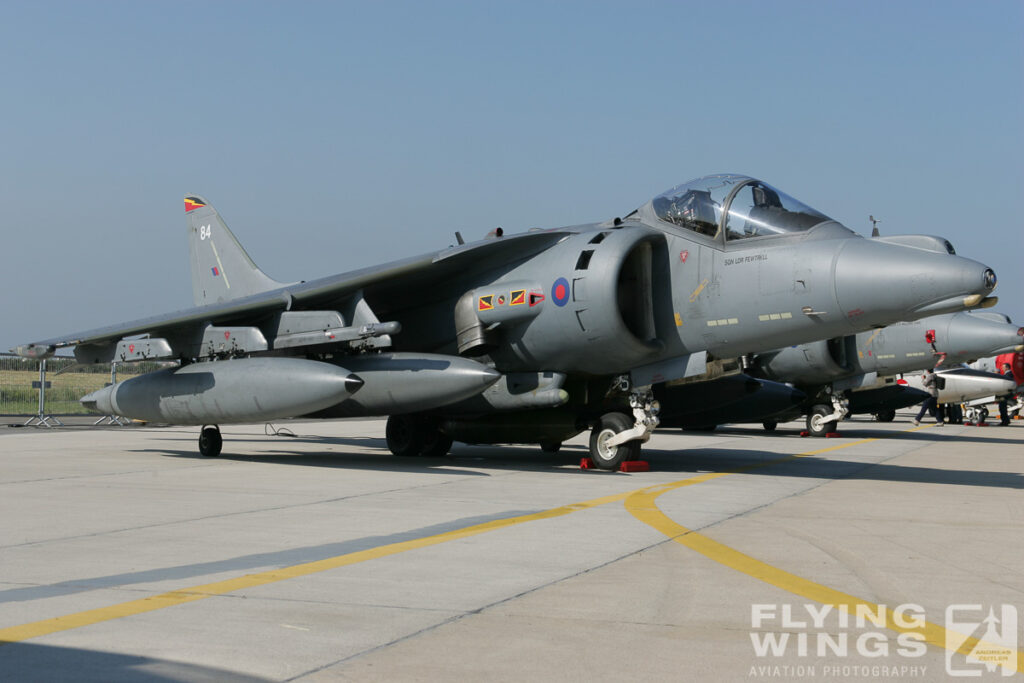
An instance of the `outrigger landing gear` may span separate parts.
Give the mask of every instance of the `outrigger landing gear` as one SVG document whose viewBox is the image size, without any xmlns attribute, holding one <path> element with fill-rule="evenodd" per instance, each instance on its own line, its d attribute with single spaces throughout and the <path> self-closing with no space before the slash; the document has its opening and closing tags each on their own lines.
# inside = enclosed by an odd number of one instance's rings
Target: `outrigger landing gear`
<svg viewBox="0 0 1024 683">
<path fill-rule="evenodd" d="M 199 449 L 201 454 L 205 457 L 217 457 L 221 452 L 223 441 L 219 428 L 216 424 L 212 426 L 204 426 L 201 431 L 199 438 Z"/>
<path fill-rule="evenodd" d="M 659 407 L 649 386 L 636 389 L 630 392 L 629 401 L 633 414 L 633 419 L 621 412 L 612 412 L 604 414 L 593 428 L 590 439 L 589 456 L 595 467 L 607 470 L 615 470 L 625 461 L 638 459 L 642 443 L 648 441 L 659 421 L 657 415 Z"/>
</svg>

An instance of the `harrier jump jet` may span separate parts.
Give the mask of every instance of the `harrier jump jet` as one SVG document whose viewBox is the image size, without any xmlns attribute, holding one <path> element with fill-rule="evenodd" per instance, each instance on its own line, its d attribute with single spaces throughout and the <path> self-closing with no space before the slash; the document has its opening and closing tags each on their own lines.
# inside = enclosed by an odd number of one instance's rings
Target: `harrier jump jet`
<svg viewBox="0 0 1024 683">
<path fill-rule="evenodd" d="M 1013 324 L 1007 316 L 986 310 L 927 317 L 917 321 L 900 323 L 887 328 L 753 355 L 750 360 L 750 372 L 753 376 L 792 384 L 808 397 L 788 412 L 755 419 L 772 431 L 777 423 L 805 414 L 808 433 L 821 437 L 849 414 L 872 413 L 881 421 L 891 421 L 897 409 L 920 403 L 927 395 L 898 381 L 896 375 L 937 367 L 941 370 L 998 353 L 1024 350 L 1024 327 Z M 741 408 L 736 408 L 733 417 L 742 419 Z"/>
<path fill-rule="evenodd" d="M 676 186 L 621 219 L 503 236 L 322 279 L 288 284 L 274 281 L 257 268 L 209 202 L 197 195 L 185 196 L 195 308 L 40 341 L 17 348 L 22 355 L 42 357 L 72 345 L 79 363 L 100 363 L 146 359 L 178 359 L 180 366 L 131 379 L 85 396 L 82 403 L 101 412 L 165 423 L 201 425 L 199 452 L 212 457 L 222 450 L 219 425 L 294 417 L 388 416 L 387 443 L 397 455 L 441 455 L 457 440 L 470 443 L 535 443 L 549 450 L 590 428 L 590 457 L 599 468 L 612 469 L 637 456 L 659 421 L 653 385 L 715 372 L 715 360 L 858 332 L 877 326 L 979 305 L 997 284 L 994 272 L 979 262 L 912 244 L 864 239 L 832 219 L 759 180 L 739 175 L 714 175 Z"/>
</svg>

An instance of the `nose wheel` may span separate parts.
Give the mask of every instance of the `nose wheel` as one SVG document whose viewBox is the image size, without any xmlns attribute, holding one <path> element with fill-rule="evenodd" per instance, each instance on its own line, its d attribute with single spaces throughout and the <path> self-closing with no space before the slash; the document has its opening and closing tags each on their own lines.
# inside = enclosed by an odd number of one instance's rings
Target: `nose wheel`
<svg viewBox="0 0 1024 683">
<path fill-rule="evenodd" d="M 589 451 L 590 459 L 598 469 L 611 470 L 617 469 L 623 462 L 639 459 L 641 444 L 648 440 L 659 423 L 658 417 L 659 405 L 654 399 L 649 386 L 633 389 L 629 394 L 629 404 L 633 414 L 632 419 L 624 413 L 612 412 L 604 414 L 595 425 L 591 434 Z"/>
<path fill-rule="evenodd" d="M 828 432 L 834 429 L 835 422 L 834 418 L 830 419 L 833 411 L 829 407 L 822 404 L 819 404 L 812 407 L 806 418 L 806 427 L 811 436 L 822 437 Z"/>
<path fill-rule="evenodd" d="M 806 416 L 807 431 L 811 436 L 822 437 L 835 430 L 839 422 L 849 414 L 849 400 L 841 393 L 831 393 L 829 397 L 831 402 L 831 406 L 824 404 L 815 404 Z"/>
<path fill-rule="evenodd" d="M 204 426 L 201 431 L 199 438 L 199 452 L 205 457 L 217 457 L 221 453 L 223 441 L 218 425 L 212 426 Z"/>
<path fill-rule="evenodd" d="M 635 459 L 639 456 L 641 442 L 637 440 L 628 441 L 619 445 L 614 445 L 609 442 L 616 436 L 633 428 L 633 420 L 621 413 L 608 413 L 601 417 L 591 432 L 589 452 L 590 459 L 598 469 L 613 470 L 618 468 L 622 462 Z"/>
</svg>

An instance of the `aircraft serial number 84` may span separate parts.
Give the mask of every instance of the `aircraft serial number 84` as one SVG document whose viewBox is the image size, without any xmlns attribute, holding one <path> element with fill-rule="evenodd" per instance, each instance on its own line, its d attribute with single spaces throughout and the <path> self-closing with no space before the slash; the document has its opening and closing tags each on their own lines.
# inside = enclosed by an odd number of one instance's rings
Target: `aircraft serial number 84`
<svg viewBox="0 0 1024 683">
<path fill-rule="evenodd" d="M 16 351 L 37 358 L 72 345 L 80 363 L 176 358 L 181 366 L 144 375 L 92 393 L 81 401 L 99 412 L 158 422 L 201 425 L 200 452 L 217 456 L 223 445 L 217 425 L 295 417 L 388 416 L 387 443 L 396 455 L 443 455 L 455 440 L 471 443 L 534 443 L 549 451 L 580 432 L 591 428 L 590 457 L 599 468 L 612 469 L 635 457 L 660 421 L 653 388 L 666 398 L 662 418 L 672 418 L 670 407 L 730 398 L 728 389 L 711 391 L 705 385 L 726 374 L 724 359 L 850 334 L 900 321 L 987 304 L 996 276 L 985 265 L 950 253 L 940 238 L 913 236 L 867 239 L 759 180 L 739 175 L 714 175 L 676 186 L 621 219 L 492 238 L 374 267 L 307 282 L 287 284 L 273 280 L 258 269 L 208 201 L 192 193 L 185 198 L 195 307 L 163 315 L 27 344 Z"/>
</svg>

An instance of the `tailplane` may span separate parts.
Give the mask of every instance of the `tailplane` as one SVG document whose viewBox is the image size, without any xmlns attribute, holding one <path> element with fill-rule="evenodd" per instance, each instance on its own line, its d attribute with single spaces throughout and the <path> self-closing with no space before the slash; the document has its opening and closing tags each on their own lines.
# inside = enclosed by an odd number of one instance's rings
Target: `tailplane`
<svg viewBox="0 0 1024 683">
<path fill-rule="evenodd" d="M 194 301 L 197 306 L 211 304 L 252 295 L 279 288 L 285 284 L 271 279 L 258 268 L 212 206 L 203 198 L 197 195 L 186 195 L 184 199 L 188 232 Z"/>
</svg>

